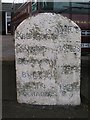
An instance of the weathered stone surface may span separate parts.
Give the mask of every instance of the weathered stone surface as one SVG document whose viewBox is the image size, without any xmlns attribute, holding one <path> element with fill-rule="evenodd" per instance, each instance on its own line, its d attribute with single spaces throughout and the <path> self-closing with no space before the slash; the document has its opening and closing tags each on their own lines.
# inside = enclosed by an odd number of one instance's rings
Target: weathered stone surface
<svg viewBox="0 0 90 120">
<path fill-rule="evenodd" d="M 64 104 L 73 105 L 79 105 L 80 103 L 80 66 L 81 44 L 81 31 L 79 27 L 72 21 L 58 14 L 46 13 L 41 13 L 39 14 L 31 17 L 23 21 L 17 28 L 15 32 L 15 52 L 16 60 L 17 90 L 17 99 L 19 103 L 37 104 L 44 105 L 66 105 Z"/>
</svg>

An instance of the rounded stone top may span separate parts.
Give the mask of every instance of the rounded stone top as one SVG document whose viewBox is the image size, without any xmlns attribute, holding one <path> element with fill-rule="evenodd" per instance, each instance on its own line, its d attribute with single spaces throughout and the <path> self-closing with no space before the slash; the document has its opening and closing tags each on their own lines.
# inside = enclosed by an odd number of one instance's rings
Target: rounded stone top
<svg viewBox="0 0 90 120">
<path fill-rule="evenodd" d="M 27 33 L 31 34 L 31 39 L 43 39 L 41 38 L 49 39 L 55 39 L 59 38 L 62 39 L 62 37 L 64 41 L 66 39 L 71 40 L 69 39 L 67 38 L 72 38 L 73 36 L 73 39 L 72 40 L 77 39 L 77 41 L 80 40 L 81 32 L 81 31 L 78 25 L 71 20 L 66 17 L 63 16 L 59 14 L 53 13 L 40 13 L 34 16 L 32 16 L 26 19 L 20 24 L 19 25 L 16 30 L 15 34 L 19 33 L 18 32 L 27 35 L 25 34 L 29 34 Z M 50 38 L 49 34 L 50 34 L 53 36 Z M 42 35 L 44 37 L 38 37 Z M 21 38 L 24 39 L 24 38 L 25 37 Z"/>
<path fill-rule="evenodd" d="M 29 17 L 22 22 L 21 22 L 17 28 L 17 30 L 23 27 L 25 27 L 23 29 L 27 27 L 27 26 L 28 23 L 29 26 L 28 27 L 30 27 L 30 28 L 34 26 L 32 25 L 40 25 L 38 26 L 42 27 L 43 30 L 45 26 L 47 28 L 48 28 L 50 24 L 51 26 L 54 25 L 58 25 L 56 24 L 60 25 L 63 24 L 61 25 L 66 25 L 66 24 L 70 26 L 74 26 L 76 28 L 80 31 L 80 27 L 74 22 L 66 17 L 63 16 L 59 14 L 53 13 L 39 13 L 39 14 L 31 16 L 32 17 Z"/>
</svg>

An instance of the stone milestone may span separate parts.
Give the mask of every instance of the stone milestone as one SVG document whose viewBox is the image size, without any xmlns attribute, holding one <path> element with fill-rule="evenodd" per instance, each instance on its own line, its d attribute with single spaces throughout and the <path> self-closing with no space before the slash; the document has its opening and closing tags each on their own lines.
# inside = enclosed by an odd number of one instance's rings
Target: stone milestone
<svg viewBox="0 0 90 120">
<path fill-rule="evenodd" d="M 15 32 L 15 51 L 16 67 L 16 71 L 17 93 L 17 99 L 19 103 L 35 104 L 42 105 L 79 105 L 80 103 L 80 68 L 81 60 L 80 62 L 81 56 L 81 31 L 77 24 L 76 24 L 68 18 L 64 17 L 59 14 L 47 13 L 39 13 L 39 14 L 28 18 L 23 21 L 17 28 Z"/>
</svg>

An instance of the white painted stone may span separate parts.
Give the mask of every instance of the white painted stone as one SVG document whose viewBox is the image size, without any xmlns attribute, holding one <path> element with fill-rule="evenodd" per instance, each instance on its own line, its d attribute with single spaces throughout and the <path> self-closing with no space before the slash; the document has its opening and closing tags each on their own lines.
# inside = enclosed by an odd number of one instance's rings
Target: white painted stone
<svg viewBox="0 0 90 120">
<path fill-rule="evenodd" d="M 80 70 L 81 48 L 81 31 L 79 27 L 72 21 L 58 14 L 46 13 L 39 13 L 38 15 L 30 17 L 22 22 L 17 28 L 15 32 L 15 54 L 16 60 L 17 90 L 17 99 L 19 103 L 37 104 L 42 105 L 67 105 L 65 104 L 72 105 L 79 105 L 80 103 Z"/>
</svg>

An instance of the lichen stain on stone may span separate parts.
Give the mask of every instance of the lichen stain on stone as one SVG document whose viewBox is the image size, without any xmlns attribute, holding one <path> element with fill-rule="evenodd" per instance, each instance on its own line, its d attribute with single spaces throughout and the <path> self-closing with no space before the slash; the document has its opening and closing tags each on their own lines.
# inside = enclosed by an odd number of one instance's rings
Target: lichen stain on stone
<svg viewBox="0 0 90 120">
<path fill-rule="evenodd" d="M 74 92 L 73 94 L 74 91 L 78 92 L 80 90 L 80 86 L 78 82 L 73 82 L 72 84 L 62 85 L 61 84 L 60 91 L 63 96 L 64 96 L 69 93 L 70 93 L 70 98 L 73 97 Z M 71 95 L 71 93 L 72 93 L 72 94 Z"/>
<path fill-rule="evenodd" d="M 80 87 L 78 82 L 73 82 L 72 84 L 68 84 L 63 86 L 63 90 L 67 90 L 65 91 L 70 92 L 74 91 L 79 90 L 79 86 Z"/>
<path fill-rule="evenodd" d="M 41 35 L 38 30 L 32 30 L 32 33 L 31 31 L 33 38 L 33 39 L 40 40 L 41 39 Z"/>
<path fill-rule="evenodd" d="M 74 66 L 69 65 L 65 65 L 60 67 L 62 67 L 62 73 L 66 74 L 70 74 L 74 72 L 72 71 L 79 72 L 80 71 L 79 67 L 81 66 L 77 66 L 73 65 Z"/>
<path fill-rule="evenodd" d="M 73 47 L 72 45 L 68 44 L 64 44 L 63 46 L 66 50 L 70 49 L 68 50 L 72 51 Z"/>
<path fill-rule="evenodd" d="M 51 34 L 51 38 L 54 42 L 57 38 L 59 36 L 53 33 Z"/>
</svg>

